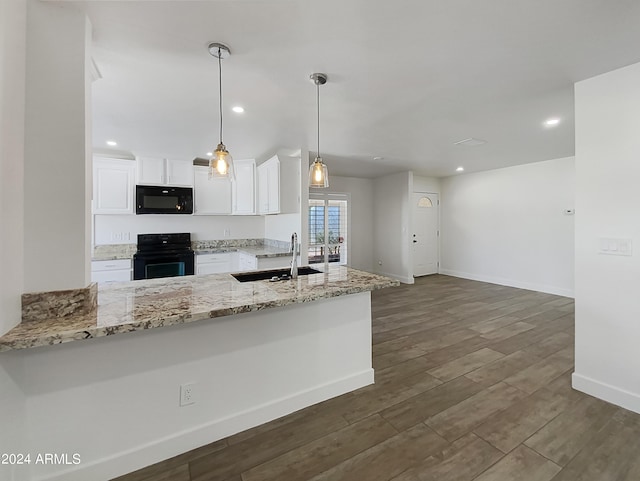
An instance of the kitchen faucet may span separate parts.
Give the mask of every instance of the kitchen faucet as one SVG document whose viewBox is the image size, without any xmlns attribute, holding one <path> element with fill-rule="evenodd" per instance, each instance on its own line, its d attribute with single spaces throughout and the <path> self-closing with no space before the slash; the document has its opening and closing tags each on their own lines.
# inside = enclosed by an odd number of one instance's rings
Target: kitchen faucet
<svg viewBox="0 0 640 481">
<path fill-rule="evenodd" d="M 297 264 L 298 248 L 298 239 L 297 234 L 298 233 L 294 232 L 291 237 L 291 247 L 292 257 L 290 273 L 292 279 L 296 279 L 298 276 L 298 268 Z"/>
</svg>

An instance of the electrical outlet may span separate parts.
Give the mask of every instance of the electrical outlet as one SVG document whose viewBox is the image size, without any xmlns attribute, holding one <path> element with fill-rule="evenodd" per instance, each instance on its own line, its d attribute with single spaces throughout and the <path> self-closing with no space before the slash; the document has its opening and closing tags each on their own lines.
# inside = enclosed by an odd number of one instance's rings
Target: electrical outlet
<svg viewBox="0 0 640 481">
<path fill-rule="evenodd" d="M 180 385 L 180 406 L 185 406 L 195 404 L 196 400 L 196 383 L 189 383 Z"/>
<path fill-rule="evenodd" d="M 225 228 L 224 231 L 224 237 L 230 237 L 230 230 L 229 228 Z"/>
</svg>

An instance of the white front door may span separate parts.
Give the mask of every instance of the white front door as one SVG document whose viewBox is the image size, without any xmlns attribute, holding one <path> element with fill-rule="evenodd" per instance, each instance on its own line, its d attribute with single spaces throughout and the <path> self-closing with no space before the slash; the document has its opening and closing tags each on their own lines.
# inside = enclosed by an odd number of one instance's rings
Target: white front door
<svg viewBox="0 0 640 481">
<path fill-rule="evenodd" d="M 415 192 L 412 194 L 413 226 L 413 231 L 411 239 L 413 250 L 413 258 L 414 276 L 422 276 L 437 273 L 439 257 L 438 238 L 438 194 Z"/>
</svg>

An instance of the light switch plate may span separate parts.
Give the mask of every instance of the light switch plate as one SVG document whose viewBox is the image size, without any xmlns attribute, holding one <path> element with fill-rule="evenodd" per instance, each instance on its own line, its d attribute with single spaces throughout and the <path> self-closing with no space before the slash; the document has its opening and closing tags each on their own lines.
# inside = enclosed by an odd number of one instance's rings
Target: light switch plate
<svg viewBox="0 0 640 481">
<path fill-rule="evenodd" d="M 606 255 L 629 256 L 633 256 L 633 243 L 632 239 L 620 238 L 600 238 L 600 246 L 599 253 Z"/>
</svg>

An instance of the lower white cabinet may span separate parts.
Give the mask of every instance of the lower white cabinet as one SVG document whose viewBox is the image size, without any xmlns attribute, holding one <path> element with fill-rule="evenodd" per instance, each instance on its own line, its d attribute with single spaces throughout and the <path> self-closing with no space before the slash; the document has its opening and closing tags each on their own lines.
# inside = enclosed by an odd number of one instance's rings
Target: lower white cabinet
<svg viewBox="0 0 640 481">
<path fill-rule="evenodd" d="M 213 274 L 230 272 L 234 270 L 236 254 L 235 252 L 227 252 L 223 253 L 201 254 L 196 255 L 196 275 L 202 275 Z"/>
<path fill-rule="evenodd" d="M 258 266 L 256 257 L 257 256 L 242 252 L 238 252 L 239 271 L 248 271 L 257 270 Z"/>
<path fill-rule="evenodd" d="M 132 280 L 132 261 L 129 259 L 119 259 L 115 260 L 92 261 L 91 266 L 91 281 L 100 283 L 107 282 L 120 282 Z"/>
</svg>

